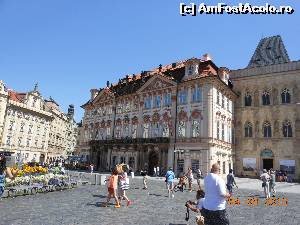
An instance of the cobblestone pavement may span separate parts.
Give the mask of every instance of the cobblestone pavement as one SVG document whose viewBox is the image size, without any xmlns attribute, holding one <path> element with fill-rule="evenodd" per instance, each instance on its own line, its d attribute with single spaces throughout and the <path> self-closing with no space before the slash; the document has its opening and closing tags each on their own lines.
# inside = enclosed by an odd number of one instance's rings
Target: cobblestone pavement
<svg viewBox="0 0 300 225">
<path fill-rule="evenodd" d="M 133 205 L 129 206 L 123 206 L 119 209 L 115 209 L 112 204 L 107 208 L 101 207 L 101 203 L 105 202 L 106 194 L 106 187 L 88 185 L 80 186 L 75 189 L 43 194 L 38 194 L 34 196 L 22 196 L 11 199 L 2 199 L 0 202 L 0 224 L 3 225 L 61 225 L 77 225 L 90 224 L 88 225 L 105 224 L 119 225 L 123 224 L 148 225 L 168 224 L 166 225 L 191 224 L 195 224 L 195 213 L 191 212 L 189 222 L 185 222 L 185 215 L 186 209 L 184 205 L 187 200 L 194 198 L 196 192 L 177 192 L 174 199 L 168 199 L 164 182 L 151 179 L 149 182 L 149 190 L 142 190 L 142 179 L 134 179 L 131 183 L 131 188 L 128 192 L 128 196 L 133 200 Z M 227 210 L 230 218 L 230 224 L 237 225 L 278 225 L 282 224 L 287 225 L 300 225 L 300 220 L 299 210 L 300 204 L 300 194 L 290 193 L 278 193 L 278 197 L 285 197 L 289 199 L 288 206 L 264 206 L 265 199 L 260 196 L 263 192 L 256 190 L 252 190 L 240 188 L 236 190 L 235 197 L 239 197 L 241 201 L 241 205 L 233 206 L 227 206 Z M 244 203 L 248 196 L 254 196 L 258 198 L 258 206 L 253 207 L 245 206 Z"/>
</svg>

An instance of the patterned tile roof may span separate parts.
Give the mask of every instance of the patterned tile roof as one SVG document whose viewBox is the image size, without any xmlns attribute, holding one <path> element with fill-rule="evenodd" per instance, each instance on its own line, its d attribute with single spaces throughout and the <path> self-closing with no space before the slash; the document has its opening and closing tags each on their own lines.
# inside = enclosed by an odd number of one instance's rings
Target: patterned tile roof
<svg viewBox="0 0 300 225">
<path fill-rule="evenodd" d="M 248 68 L 278 64 L 290 62 L 290 60 L 287 52 L 283 42 L 281 36 L 277 35 L 277 36 L 268 37 L 261 39 L 249 63 L 247 67 Z"/>
</svg>

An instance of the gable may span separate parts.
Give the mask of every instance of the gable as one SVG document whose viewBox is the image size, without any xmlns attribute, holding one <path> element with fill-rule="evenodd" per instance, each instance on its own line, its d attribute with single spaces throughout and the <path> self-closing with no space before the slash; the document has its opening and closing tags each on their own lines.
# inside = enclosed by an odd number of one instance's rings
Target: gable
<svg viewBox="0 0 300 225">
<path fill-rule="evenodd" d="M 168 78 L 164 77 L 164 75 L 156 74 L 157 75 L 153 75 L 153 77 L 148 80 L 138 91 L 139 93 L 143 92 L 147 92 L 152 91 L 159 90 L 167 88 L 171 88 L 176 86 L 176 82 L 173 81 Z"/>
<path fill-rule="evenodd" d="M 112 100 L 114 97 L 113 93 L 111 93 L 109 89 L 103 89 L 95 98 L 92 102 L 94 104 L 98 104 L 108 101 Z"/>
</svg>

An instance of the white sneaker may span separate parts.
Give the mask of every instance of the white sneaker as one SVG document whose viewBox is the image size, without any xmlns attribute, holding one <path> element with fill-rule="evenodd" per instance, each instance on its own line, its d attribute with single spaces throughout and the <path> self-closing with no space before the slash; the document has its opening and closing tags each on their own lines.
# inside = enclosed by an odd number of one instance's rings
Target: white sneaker
<svg viewBox="0 0 300 225">
<path fill-rule="evenodd" d="M 173 193 L 172 196 L 173 199 L 175 197 Z"/>
</svg>

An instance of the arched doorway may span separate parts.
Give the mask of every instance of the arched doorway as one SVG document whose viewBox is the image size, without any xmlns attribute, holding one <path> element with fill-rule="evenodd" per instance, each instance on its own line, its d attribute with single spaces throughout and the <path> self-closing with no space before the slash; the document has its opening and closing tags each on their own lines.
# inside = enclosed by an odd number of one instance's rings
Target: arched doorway
<svg viewBox="0 0 300 225">
<path fill-rule="evenodd" d="M 46 155 L 42 154 L 41 153 L 39 161 L 40 163 L 45 162 L 45 156 Z"/>
<path fill-rule="evenodd" d="M 265 169 L 269 170 L 269 169 L 273 168 L 274 155 L 272 151 L 273 150 L 267 149 L 265 149 L 261 151 L 261 162 L 262 168 L 260 169 Z"/>
<path fill-rule="evenodd" d="M 153 175 L 154 173 L 154 168 L 158 167 L 159 163 L 159 155 L 157 151 L 151 151 L 149 154 L 149 164 L 148 173 L 149 175 Z"/>
</svg>

